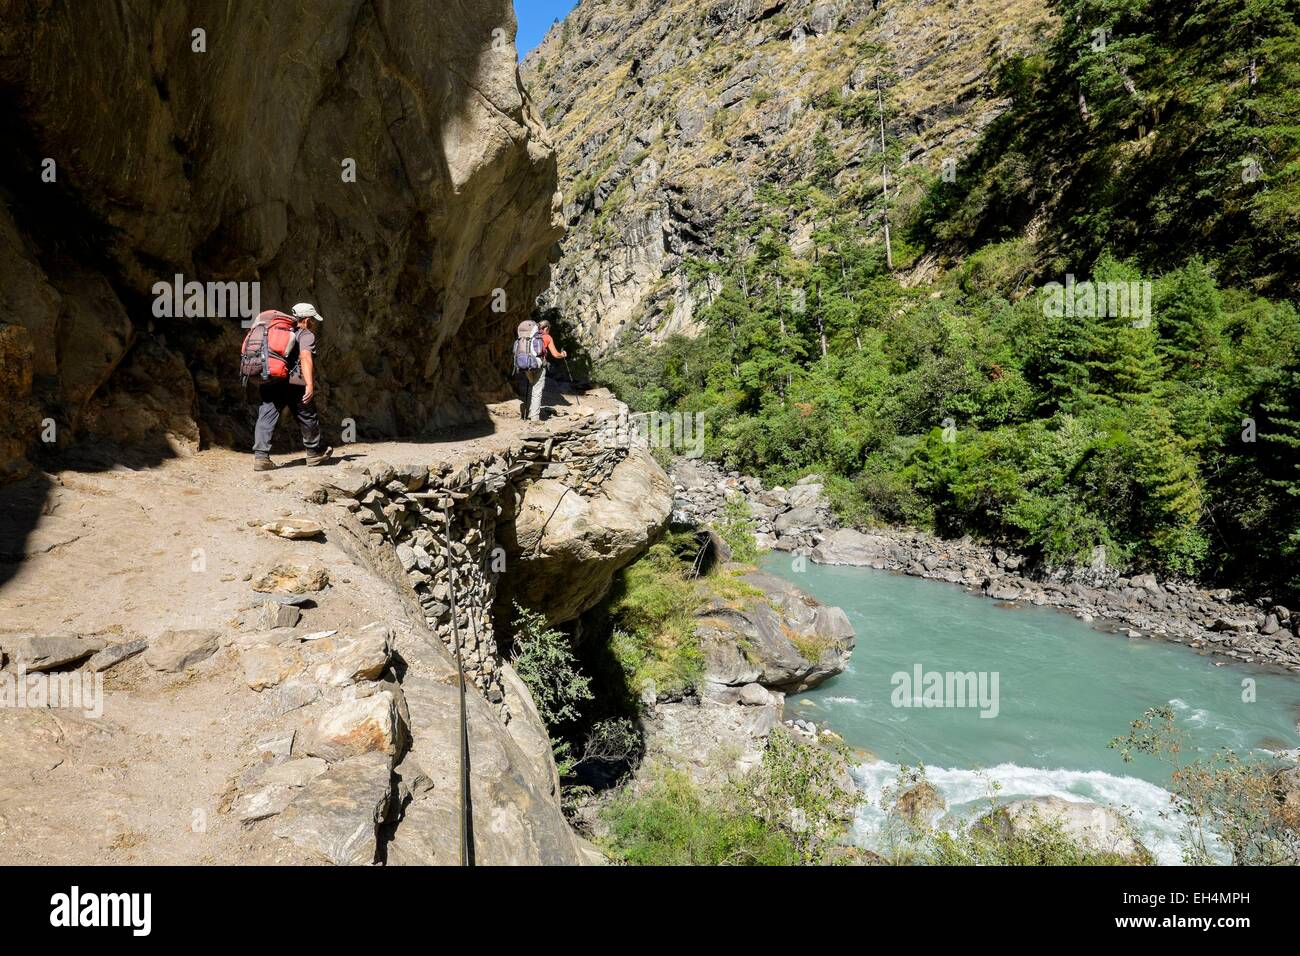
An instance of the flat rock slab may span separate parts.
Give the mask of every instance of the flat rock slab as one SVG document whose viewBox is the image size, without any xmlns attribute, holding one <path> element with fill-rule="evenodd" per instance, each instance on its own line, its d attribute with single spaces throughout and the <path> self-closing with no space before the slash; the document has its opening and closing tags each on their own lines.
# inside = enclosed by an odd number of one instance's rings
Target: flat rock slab
<svg viewBox="0 0 1300 956">
<path fill-rule="evenodd" d="M 336 865 L 369 865 L 376 861 L 378 850 L 377 828 L 388 816 L 391 803 L 391 771 L 387 756 L 379 753 L 368 753 L 337 762 L 305 785 L 279 815 L 273 831 L 275 836 L 289 840 L 301 849 Z"/>
<path fill-rule="evenodd" d="M 383 624 L 372 624 L 353 634 L 336 635 L 333 631 L 307 643 L 278 642 L 276 646 L 266 645 L 242 645 L 241 660 L 246 682 L 251 689 L 259 691 L 275 686 L 298 674 L 324 687 L 342 687 L 377 679 L 387 669 L 391 655 L 392 630 Z"/>
<path fill-rule="evenodd" d="M 86 667 L 93 672 L 100 672 L 108 669 L 146 650 L 149 645 L 147 640 L 139 639 L 125 643 L 110 645 L 95 653 L 87 662 Z"/>
<path fill-rule="evenodd" d="M 221 635 L 218 631 L 202 629 L 164 631 L 152 644 L 143 656 L 145 660 L 153 669 L 165 672 L 177 672 L 202 661 L 213 655 L 219 647 Z"/>
<path fill-rule="evenodd" d="M 301 660 L 297 650 L 290 646 L 260 645 L 246 648 L 239 654 L 245 682 L 252 690 L 259 691 L 278 685 L 301 669 Z"/>
<path fill-rule="evenodd" d="M 106 642 L 98 638 L 85 638 L 73 635 L 38 636 L 34 635 L 18 635 L 0 639 L 0 647 L 14 663 L 30 672 L 48 670 L 76 663 L 94 654 L 105 647 Z"/>
<path fill-rule="evenodd" d="M 309 539 L 322 536 L 324 532 L 320 524 L 310 519 L 302 518 L 286 518 L 275 520 L 261 525 L 261 530 L 268 532 L 282 538 L 293 540 Z"/>
<path fill-rule="evenodd" d="M 239 795 L 232 805 L 230 812 L 243 822 L 251 823 L 280 814 L 298 795 L 301 788 L 277 784 L 266 784 L 249 790 Z"/>
<path fill-rule="evenodd" d="M 254 577 L 252 584 L 253 590 L 262 593 L 276 592 L 294 594 L 303 594 L 321 591 L 329 585 L 329 573 L 323 566 L 314 564 L 305 566 L 284 563 L 273 566 Z"/>
<path fill-rule="evenodd" d="M 280 813 L 297 797 L 303 787 L 327 771 L 328 765 L 324 760 L 317 758 L 300 758 L 279 764 L 256 767 L 249 773 L 250 779 L 244 790 L 232 805 L 231 812 L 244 822 L 254 822 Z"/>
</svg>

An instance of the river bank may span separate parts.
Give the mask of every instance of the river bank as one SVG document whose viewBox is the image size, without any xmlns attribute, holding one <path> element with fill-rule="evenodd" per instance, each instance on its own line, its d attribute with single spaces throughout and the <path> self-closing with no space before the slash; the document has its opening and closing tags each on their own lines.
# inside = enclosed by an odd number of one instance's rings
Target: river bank
<svg viewBox="0 0 1300 956">
<path fill-rule="evenodd" d="M 1164 640 L 1240 662 L 1273 665 L 1300 674 L 1300 614 L 1266 600 L 1248 604 L 1226 589 L 1208 589 L 1191 582 L 1163 580 L 1152 574 L 1128 576 L 1109 568 L 1045 568 L 1012 549 L 964 538 L 949 541 L 916 529 L 892 528 L 857 529 L 840 527 L 815 475 L 787 488 L 765 488 L 759 479 L 723 471 L 702 460 L 675 459 L 671 471 L 674 487 L 674 521 L 708 524 L 718 517 L 729 495 L 743 494 L 752 514 L 759 546 L 823 564 L 870 567 L 961 585 L 968 591 L 1002 602 L 1050 607 L 1072 612 L 1078 619 L 1134 637 Z"/>
</svg>

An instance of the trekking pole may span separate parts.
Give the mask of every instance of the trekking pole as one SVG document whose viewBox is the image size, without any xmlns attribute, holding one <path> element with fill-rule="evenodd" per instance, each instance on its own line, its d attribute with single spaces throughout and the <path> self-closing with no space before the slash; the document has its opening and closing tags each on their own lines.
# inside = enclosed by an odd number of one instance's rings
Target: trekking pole
<svg viewBox="0 0 1300 956">
<path fill-rule="evenodd" d="M 465 674 L 462 659 L 458 620 L 458 609 L 456 599 L 456 586 L 451 533 L 451 508 L 444 504 L 445 534 L 445 547 L 449 577 L 449 590 L 456 663 L 459 681 L 460 791 L 460 847 L 461 865 L 470 867 L 474 866 L 471 795 L 470 790 L 470 764 L 465 683 Z M 473 616 L 471 612 L 471 625 L 473 625 Z"/>
<path fill-rule="evenodd" d="M 582 399 L 580 391 L 578 389 L 567 360 L 567 356 L 562 359 L 571 388 L 580 408 L 582 407 Z"/>
</svg>

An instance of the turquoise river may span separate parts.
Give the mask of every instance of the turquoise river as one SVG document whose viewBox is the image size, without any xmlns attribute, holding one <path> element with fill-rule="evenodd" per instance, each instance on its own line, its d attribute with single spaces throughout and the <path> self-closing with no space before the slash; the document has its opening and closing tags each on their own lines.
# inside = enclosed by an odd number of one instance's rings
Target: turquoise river
<svg viewBox="0 0 1300 956">
<path fill-rule="evenodd" d="M 991 781 L 1000 785 L 998 800 L 1048 795 L 1107 803 L 1128 813 L 1160 863 L 1180 863 L 1180 823 L 1169 814 L 1169 766 L 1146 756 L 1127 764 L 1108 744 L 1149 706 L 1172 706 L 1193 750 L 1208 753 L 1218 748 L 1275 750 L 1300 746 L 1296 725 L 1300 712 L 1300 680 L 1286 674 L 1218 660 L 1183 646 L 1109 633 L 1054 609 L 997 604 L 954 585 L 869 569 L 806 564 L 797 572 L 789 555 L 774 553 L 764 558 L 763 568 L 792 581 L 823 602 L 844 607 L 857 632 L 857 646 L 847 670 L 813 690 L 788 696 L 786 714 L 822 722 L 879 760 L 864 760 L 855 773 L 867 796 L 854 829 L 858 843 L 871 847 L 883 821 L 879 803 L 882 788 L 894 782 L 900 764 L 922 764 L 954 813 L 967 816 L 988 803 Z M 963 707 L 925 705 L 925 685 L 931 673 L 975 673 L 984 690 Z"/>
</svg>

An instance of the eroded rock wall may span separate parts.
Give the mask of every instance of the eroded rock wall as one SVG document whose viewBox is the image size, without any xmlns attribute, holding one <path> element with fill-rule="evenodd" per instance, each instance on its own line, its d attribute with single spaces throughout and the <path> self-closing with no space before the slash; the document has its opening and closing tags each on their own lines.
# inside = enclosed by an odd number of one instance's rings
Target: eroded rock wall
<svg viewBox="0 0 1300 956">
<path fill-rule="evenodd" d="M 45 418 L 53 420 L 59 446 L 87 435 L 171 456 L 207 441 L 243 442 L 248 414 L 236 377 L 239 318 L 156 316 L 152 287 L 162 280 L 257 282 L 262 309 L 311 300 L 327 318 L 321 340 L 322 403 L 328 422 L 352 418 L 361 436 L 407 434 L 481 414 L 481 396 L 500 394 L 513 327 L 549 280 L 548 259 L 560 235 L 555 159 L 518 81 L 511 0 L 462 0 L 451 15 L 443 4 L 355 0 L 228 3 L 223 0 L 125 0 L 119 3 L 40 4 L 0 0 L 0 286 L 0 401 L 9 412 L 0 423 L 0 478 L 20 474 Z"/>
</svg>

